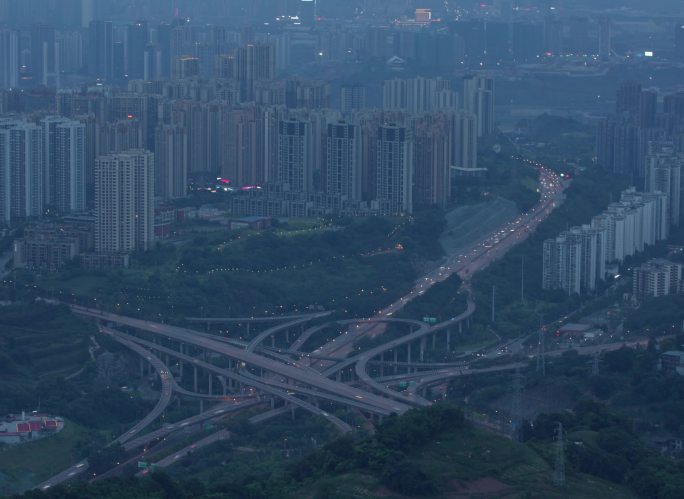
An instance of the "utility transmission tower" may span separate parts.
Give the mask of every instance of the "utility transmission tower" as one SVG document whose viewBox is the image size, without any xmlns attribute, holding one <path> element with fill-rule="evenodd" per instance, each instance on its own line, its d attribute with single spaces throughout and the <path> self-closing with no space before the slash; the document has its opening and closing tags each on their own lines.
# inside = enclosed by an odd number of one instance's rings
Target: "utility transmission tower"
<svg viewBox="0 0 684 499">
<path fill-rule="evenodd" d="M 563 425 L 559 421 L 557 431 L 556 454 L 555 458 L 554 477 L 554 483 L 556 486 L 563 487 L 565 486 L 565 456 L 564 452 L 565 450 Z"/>
<path fill-rule="evenodd" d="M 513 381 L 513 396 L 511 410 L 511 426 L 510 428 L 512 441 L 522 441 L 522 400 L 523 378 L 518 368 L 516 370 Z"/>
<path fill-rule="evenodd" d="M 524 255 L 521 259 L 521 302 L 525 304 L 524 286 L 525 268 L 525 264 Z"/>
<path fill-rule="evenodd" d="M 545 346 L 545 333 L 543 323 L 543 319 L 544 318 L 540 317 L 540 322 L 538 336 L 537 368 L 537 372 L 544 376 L 546 375 Z"/>
<path fill-rule="evenodd" d="M 599 366 L 600 360 L 600 355 L 598 352 L 594 354 L 592 364 L 592 368 L 591 375 L 593 376 L 597 376 L 599 375 L 600 365 Z"/>
</svg>

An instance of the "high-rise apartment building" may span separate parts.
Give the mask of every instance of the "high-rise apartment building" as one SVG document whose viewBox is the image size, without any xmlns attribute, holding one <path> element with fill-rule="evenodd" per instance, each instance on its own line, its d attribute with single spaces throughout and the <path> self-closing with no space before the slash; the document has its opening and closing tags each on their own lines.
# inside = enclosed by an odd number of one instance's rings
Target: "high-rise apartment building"
<svg viewBox="0 0 684 499">
<path fill-rule="evenodd" d="M 272 44 L 265 43 L 249 44 L 236 50 L 237 68 L 237 78 L 240 83 L 241 99 L 246 102 L 254 100 L 254 83 L 263 80 L 271 80 L 275 79 L 276 73 L 275 48 Z"/>
<path fill-rule="evenodd" d="M 156 132 L 155 173 L 155 195 L 167 199 L 179 198 L 187 195 L 188 161 L 188 138 L 187 131 L 180 125 L 161 125 Z"/>
<path fill-rule="evenodd" d="M 280 121 L 278 129 L 278 179 L 281 184 L 289 186 L 290 190 L 296 192 L 310 192 L 313 187 L 313 139 L 310 122 L 294 119 Z"/>
<path fill-rule="evenodd" d="M 112 22 L 108 21 L 97 20 L 90 23 L 89 28 L 88 65 L 88 75 L 94 79 L 106 82 L 111 82 L 114 78 L 114 43 L 113 26 Z"/>
<path fill-rule="evenodd" d="M 474 114 L 477 119 L 478 138 L 492 133 L 495 128 L 495 87 L 493 79 L 485 76 L 474 75 L 464 78 L 464 111 Z"/>
<path fill-rule="evenodd" d="M 394 124 L 386 124 L 379 127 L 377 137 L 376 188 L 376 197 L 380 211 L 387 213 L 411 213 L 413 209 L 413 174 L 414 170 L 413 139 L 410 131 L 405 127 Z"/>
<path fill-rule="evenodd" d="M 43 171 L 42 148 L 43 132 L 41 127 L 31 123 L 9 119 L 0 119 L 0 194 L 0 220 L 6 224 L 43 216 Z"/>
<path fill-rule="evenodd" d="M 144 78 L 145 72 L 145 64 L 146 50 L 149 40 L 149 29 L 146 21 L 138 21 L 127 27 L 126 52 L 126 63 L 128 79 L 140 79 Z"/>
<path fill-rule="evenodd" d="M 398 79 L 386 80 L 383 84 L 383 109 L 388 110 L 400 110 L 412 112 L 425 112 L 440 109 L 440 105 L 448 105 L 453 109 L 457 101 L 457 94 L 451 90 L 451 86 L 448 80 L 417 77 L 410 79 Z"/>
<path fill-rule="evenodd" d="M 547 239 L 543 245 L 543 289 L 548 290 L 556 289 L 563 290 L 569 294 L 580 294 L 582 290 L 581 270 L 582 266 L 582 242 L 580 237 L 566 233 L 563 233 L 554 239 Z"/>
<path fill-rule="evenodd" d="M 31 38 L 31 70 L 34 84 L 39 85 L 47 86 L 54 83 L 58 87 L 58 82 L 60 70 L 59 59 L 59 48 L 56 42 L 56 35 L 54 26 L 48 24 L 36 23 L 31 26 L 30 34 Z"/>
<path fill-rule="evenodd" d="M 599 20 L 599 55 L 602 60 L 607 60 L 610 58 L 612 51 L 612 22 L 609 16 L 602 16 Z"/>
<path fill-rule="evenodd" d="M 341 87 L 340 95 L 341 97 L 340 106 L 342 113 L 348 113 L 364 109 L 366 106 L 366 87 L 362 85 L 345 85 Z"/>
<path fill-rule="evenodd" d="M 223 143 L 222 153 L 226 159 L 222 165 L 221 173 L 224 178 L 229 180 L 233 186 L 238 187 L 260 185 L 264 183 L 267 177 L 267 158 L 269 149 L 267 141 L 271 134 L 271 130 L 267 130 L 267 122 L 264 118 L 266 112 L 257 106 L 246 106 L 239 109 L 234 109 L 227 112 L 225 121 L 226 133 Z M 277 129 L 275 133 L 277 140 Z"/>
<path fill-rule="evenodd" d="M 478 142 L 477 118 L 474 114 L 465 112 L 454 112 L 449 115 L 450 124 L 449 128 L 452 136 L 451 141 L 451 166 L 455 168 L 462 173 L 467 173 L 473 171 L 477 168 L 477 140 Z"/>
<path fill-rule="evenodd" d="M 415 207 L 446 206 L 451 197 L 451 136 L 448 117 L 444 115 L 432 116 L 428 115 L 417 119 L 413 123 L 414 150 L 413 203 Z"/>
<path fill-rule="evenodd" d="M 673 143 L 652 143 L 646 159 L 646 192 L 662 192 L 668 196 L 669 224 L 674 227 L 679 226 L 682 213 L 682 165 L 684 159 L 674 151 Z"/>
<path fill-rule="evenodd" d="M 200 59 L 192 56 L 181 56 L 176 58 L 174 62 L 173 78 L 178 79 L 195 78 L 200 76 Z"/>
<path fill-rule="evenodd" d="M 62 118 L 52 118 L 48 117 L 41 122 L 43 129 L 43 163 L 44 203 L 51 206 L 60 213 L 68 213 L 86 210 L 86 158 L 85 154 L 86 142 L 86 127 L 83 123 Z"/>
<path fill-rule="evenodd" d="M 143 74 L 142 78 L 146 81 L 153 81 L 160 80 L 163 75 L 163 65 L 162 52 L 158 44 L 148 43 L 145 48 L 143 59 Z"/>
<path fill-rule="evenodd" d="M 684 22 L 675 22 L 674 33 L 674 43 L 675 53 L 676 57 L 680 60 L 684 60 Z"/>
<path fill-rule="evenodd" d="M 86 144 L 85 127 L 82 123 L 58 116 L 50 116 L 41 120 L 40 124 L 43 130 L 43 149 L 42 153 L 43 165 L 43 203 L 63 213 L 85 210 L 86 205 L 85 195 L 86 187 L 86 162 L 85 150 Z"/>
<path fill-rule="evenodd" d="M 0 29 L 0 89 L 5 88 L 14 88 L 18 86 L 19 78 L 19 34 L 16 30 Z"/>
<path fill-rule="evenodd" d="M 325 181 L 326 193 L 334 195 L 342 196 L 348 200 L 356 201 L 361 199 L 361 161 L 360 132 L 358 126 L 344 122 L 328 124 L 327 131 Z"/>
<path fill-rule="evenodd" d="M 96 160 L 96 210 L 97 214 L 95 244 L 97 253 L 124 253 L 147 250 L 154 237 L 154 154 L 144 150 L 132 150 L 126 152 L 100 157 Z"/>
</svg>

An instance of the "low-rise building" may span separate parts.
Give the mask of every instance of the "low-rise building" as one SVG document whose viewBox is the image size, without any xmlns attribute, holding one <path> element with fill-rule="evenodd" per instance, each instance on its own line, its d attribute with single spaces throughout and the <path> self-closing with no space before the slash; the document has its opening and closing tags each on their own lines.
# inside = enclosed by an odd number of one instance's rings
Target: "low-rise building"
<svg viewBox="0 0 684 499">
<path fill-rule="evenodd" d="M 232 219 L 230 222 L 230 229 L 233 230 L 245 229 L 258 230 L 264 230 L 270 228 L 272 224 L 272 218 L 268 217 L 249 216 L 236 219 Z"/>
<path fill-rule="evenodd" d="M 682 375 L 684 375 L 684 351 L 669 351 L 661 354 L 661 367 L 663 371 L 675 373 Z"/>
<path fill-rule="evenodd" d="M 680 293 L 682 288 L 682 265 L 662 259 L 654 259 L 639 267 L 634 268 L 633 273 L 633 294 L 635 299 L 640 300 L 646 298 L 656 298 Z"/>
<path fill-rule="evenodd" d="M 0 419 L 0 443 L 7 444 L 17 444 L 46 437 L 61 431 L 64 427 L 64 422 L 62 418 L 41 414 L 35 412 L 28 415 L 24 413 L 17 415 L 12 414 Z"/>
<path fill-rule="evenodd" d="M 106 270 L 124 268 L 128 268 L 130 263 L 130 255 L 126 253 L 85 253 L 80 255 L 80 263 L 83 268 L 89 270 Z"/>
<path fill-rule="evenodd" d="M 14 264 L 16 268 L 23 268 L 53 272 L 59 270 L 79 256 L 83 252 L 92 251 L 94 243 L 94 226 L 83 223 L 67 223 L 47 223 L 28 228 L 24 232 L 24 237 L 14 241 Z"/>
</svg>

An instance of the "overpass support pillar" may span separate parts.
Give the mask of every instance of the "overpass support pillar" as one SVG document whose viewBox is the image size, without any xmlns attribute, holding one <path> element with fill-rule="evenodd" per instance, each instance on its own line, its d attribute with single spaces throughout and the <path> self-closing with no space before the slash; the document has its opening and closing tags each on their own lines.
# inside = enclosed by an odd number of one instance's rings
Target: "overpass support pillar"
<svg viewBox="0 0 684 499">
<path fill-rule="evenodd" d="M 179 371 L 180 377 L 182 380 L 183 374 L 183 361 L 181 360 L 179 360 Z"/>
<path fill-rule="evenodd" d="M 420 341 L 420 361 L 423 362 L 424 360 L 424 356 L 426 344 L 426 337 L 422 337 Z"/>
<path fill-rule="evenodd" d="M 447 352 L 451 352 L 451 330 L 449 329 L 447 329 L 447 335 L 446 342 Z"/>
<path fill-rule="evenodd" d="M 167 352 L 165 355 L 165 363 L 166 367 L 169 367 L 169 355 Z"/>
<path fill-rule="evenodd" d="M 204 400 L 202 399 L 200 399 L 200 413 L 201 415 L 204 411 Z"/>
<path fill-rule="evenodd" d="M 290 343 L 290 339 L 289 330 L 288 328 L 285 332 L 285 336 L 286 344 L 289 345 Z"/>
<path fill-rule="evenodd" d="M 393 360 L 394 364 L 394 374 L 397 374 L 397 369 L 398 355 L 398 351 L 395 347 L 394 352 Z"/>
<path fill-rule="evenodd" d="M 272 411 L 275 407 L 275 399 L 272 395 L 270 398 L 270 407 Z"/>
<path fill-rule="evenodd" d="M 462 333 L 462 329 L 463 323 L 462 321 L 458 323 L 458 332 L 461 333 Z"/>
<path fill-rule="evenodd" d="M 194 391 L 197 392 L 198 392 L 198 371 L 196 365 L 194 368 Z"/>
<path fill-rule="evenodd" d="M 407 363 L 411 363 L 412 351 L 411 343 L 409 342 L 407 345 Z"/>
<path fill-rule="evenodd" d="M 144 361 L 142 357 L 140 359 L 140 377 L 143 378 L 144 378 Z"/>
<path fill-rule="evenodd" d="M 295 407 L 292 403 L 290 407 L 291 411 L 291 416 L 292 420 L 295 420 Z"/>
<path fill-rule="evenodd" d="M 435 332 L 432 336 L 432 350 L 434 351 L 436 347 L 436 334 Z"/>
<path fill-rule="evenodd" d="M 336 380 L 337 382 L 341 382 L 342 380 L 342 373 L 341 371 L 337 371 L 336 376 Z"/>
<path fill-rule="evenodd" d="M 246 324 L 246 333 L 248 338 L 250 337 L 251 325 L 250 321 L 249 323 L 248 321 Z"/>
<path fill-rule="evenodd" d="M 222 386 L 222 395 L 226 397 L 227 391 L 226 381 L 225 377 L 221 376 L 218 376 L 218 379 Z"/>
<path fill-rule="evenodd" d="M 208 373 L 208 391 L 209 395 L 212 395 L 213 393 L 213 377 L 211 373 Z"/>
<path fill-rule="evenodd" d="M 274 348 L 275 348 L 275 335 L 271 335 L 271 347 Z"/>
</svg>

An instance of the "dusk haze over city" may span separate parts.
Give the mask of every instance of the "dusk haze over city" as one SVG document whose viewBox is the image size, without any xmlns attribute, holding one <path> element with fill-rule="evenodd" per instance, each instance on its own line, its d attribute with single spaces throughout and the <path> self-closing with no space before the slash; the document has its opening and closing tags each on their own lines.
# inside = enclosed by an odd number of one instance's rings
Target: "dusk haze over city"
<svg viewBox="0 0 684 499">
<path fill-rule="evenodd" d="M 0 0 L 0 496 L 15 499 L 341 499 L 364 498 L 509 499 L 683 499 L 684 491 L 684 3 L 677 0 Z"/>
</svg>

